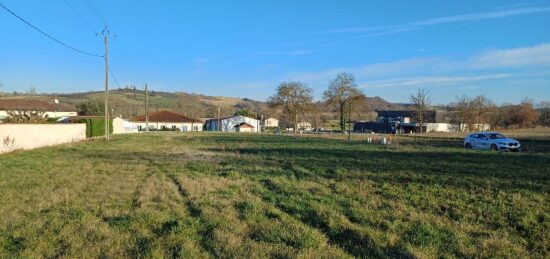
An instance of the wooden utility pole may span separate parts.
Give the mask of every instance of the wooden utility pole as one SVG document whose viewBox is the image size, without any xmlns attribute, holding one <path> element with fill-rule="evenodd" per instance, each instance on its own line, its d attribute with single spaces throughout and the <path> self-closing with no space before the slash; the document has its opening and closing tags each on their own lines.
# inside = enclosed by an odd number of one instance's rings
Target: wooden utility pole
<svg viewBox="0 0 550 259">
<path fill-rule="evenodd" d="M 145 84 L 145 113 L 146 127 L 146 131 L 149 131 L 149 121 L 148 104 L 148 95 L 147 84 Z"/>
<path fill-rule="evenodd" d="M 109 31 L 107 27 L 106 26 L 102 33 L 104 36 L 104 45 L 105 49 L 104 51 L 105 73 L 105 94 L 104 107 L 105 133 L 105 140 L 109 140 L 109 119 L 108 98 L 108 74 L 109 70 L 108 65 L 108 41 Z"/>
</svg>

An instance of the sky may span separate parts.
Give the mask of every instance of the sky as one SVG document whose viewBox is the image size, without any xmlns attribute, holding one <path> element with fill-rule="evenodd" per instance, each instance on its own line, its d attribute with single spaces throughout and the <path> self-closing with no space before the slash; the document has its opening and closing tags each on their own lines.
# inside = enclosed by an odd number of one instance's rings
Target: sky
<svg viewBox="0 0 550 259">
<path fill-rule="evenodd" d="M 465 0 L 459 1 L 380 1 L 276 0 L 202 1 L 174 0 L 170 1 L 118 0 L 0 0 L 2 4 L 49 35 L 79 50 L 103 56 L 104 44 L 101 32 L 107 24 L 111 32 L 109 39 L 109 63 L 115 80 L 110 76 L 110 88 L 132 85 L 141 89 L 146 82 L 151 90 L 247 98 L 263 100 L 274 93 L 278 84 L 283 81 L 298 80 L 313 88 L 316 99 L 320 99 L 331 81 L 340 72 L 354 73 L 359 88 L 368 96 L 379 96 L 391 102 L 407 102 L 410 95 L 420 88 L 428 89 L 434 103 L 448 103 L 460 96 L 485 95 L 498 104 L 520 102 L 524 97 L 540 102 L 550 100 L 550 1 Z M 0 92 L 24 92 L 33 87 L 40 93 L 65 93 L 102 90 L 104 86 L 104 58 L 84 55 L 49 39 L 0 8 Z"/>
</svg>

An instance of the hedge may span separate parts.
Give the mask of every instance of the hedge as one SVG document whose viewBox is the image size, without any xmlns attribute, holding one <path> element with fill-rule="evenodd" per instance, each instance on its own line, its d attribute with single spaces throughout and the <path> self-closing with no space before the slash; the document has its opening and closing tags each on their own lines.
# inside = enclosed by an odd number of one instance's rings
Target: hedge
<svg viewBox="0 0 550 259">
<path fill-rule="evenodd" d="M 85 123 L 86 125 L 86 137 L 88 138 L 100 136 L 104 136 L 105 134 L 104 135 L 105 129 L 104 131 L 105 126 L 104 119 L 100 118 L 83 118 L 85 119 L 80 119 L 75 122 L 80 123 Z M 112 133 L 113 129 L 112 120 L 110 120 L 109 123 L 109 132 Z"/>
</svg>

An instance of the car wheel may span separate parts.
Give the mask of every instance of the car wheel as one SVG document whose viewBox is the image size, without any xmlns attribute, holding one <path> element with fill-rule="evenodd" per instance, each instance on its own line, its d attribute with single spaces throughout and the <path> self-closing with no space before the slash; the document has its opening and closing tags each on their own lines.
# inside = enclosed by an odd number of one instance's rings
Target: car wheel
<svg viewBox="0 0 550 259">
<path fill-rule="evenodd" d="M 470 143 L 466 143 L 465 146 L 466 149 L 471 149 L 472 147 Z"/>
<path fill-rule="evenodd" d="M 498 151 L 498 147 L 494 144 L 491 145 L 491 150 L 496 151 Z"/>
</svg>

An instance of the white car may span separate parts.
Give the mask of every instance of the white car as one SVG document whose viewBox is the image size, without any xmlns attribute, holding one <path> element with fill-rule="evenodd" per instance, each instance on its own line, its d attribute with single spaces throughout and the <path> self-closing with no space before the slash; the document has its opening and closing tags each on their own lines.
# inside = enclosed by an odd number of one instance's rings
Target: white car
<svg viewBox="0 0 550 259">
<path fill-rule="evenodd" d="M 514 139 L 510 139 L 499 133 L 495 132 L 478 132 L 467 135 L 464 141 L 464 147 L 471 149 L 489 150 L 500 151 L 512 151 L 512 152 L 521 150 L 521 146 L 520 142 Z"/>
</svg>

